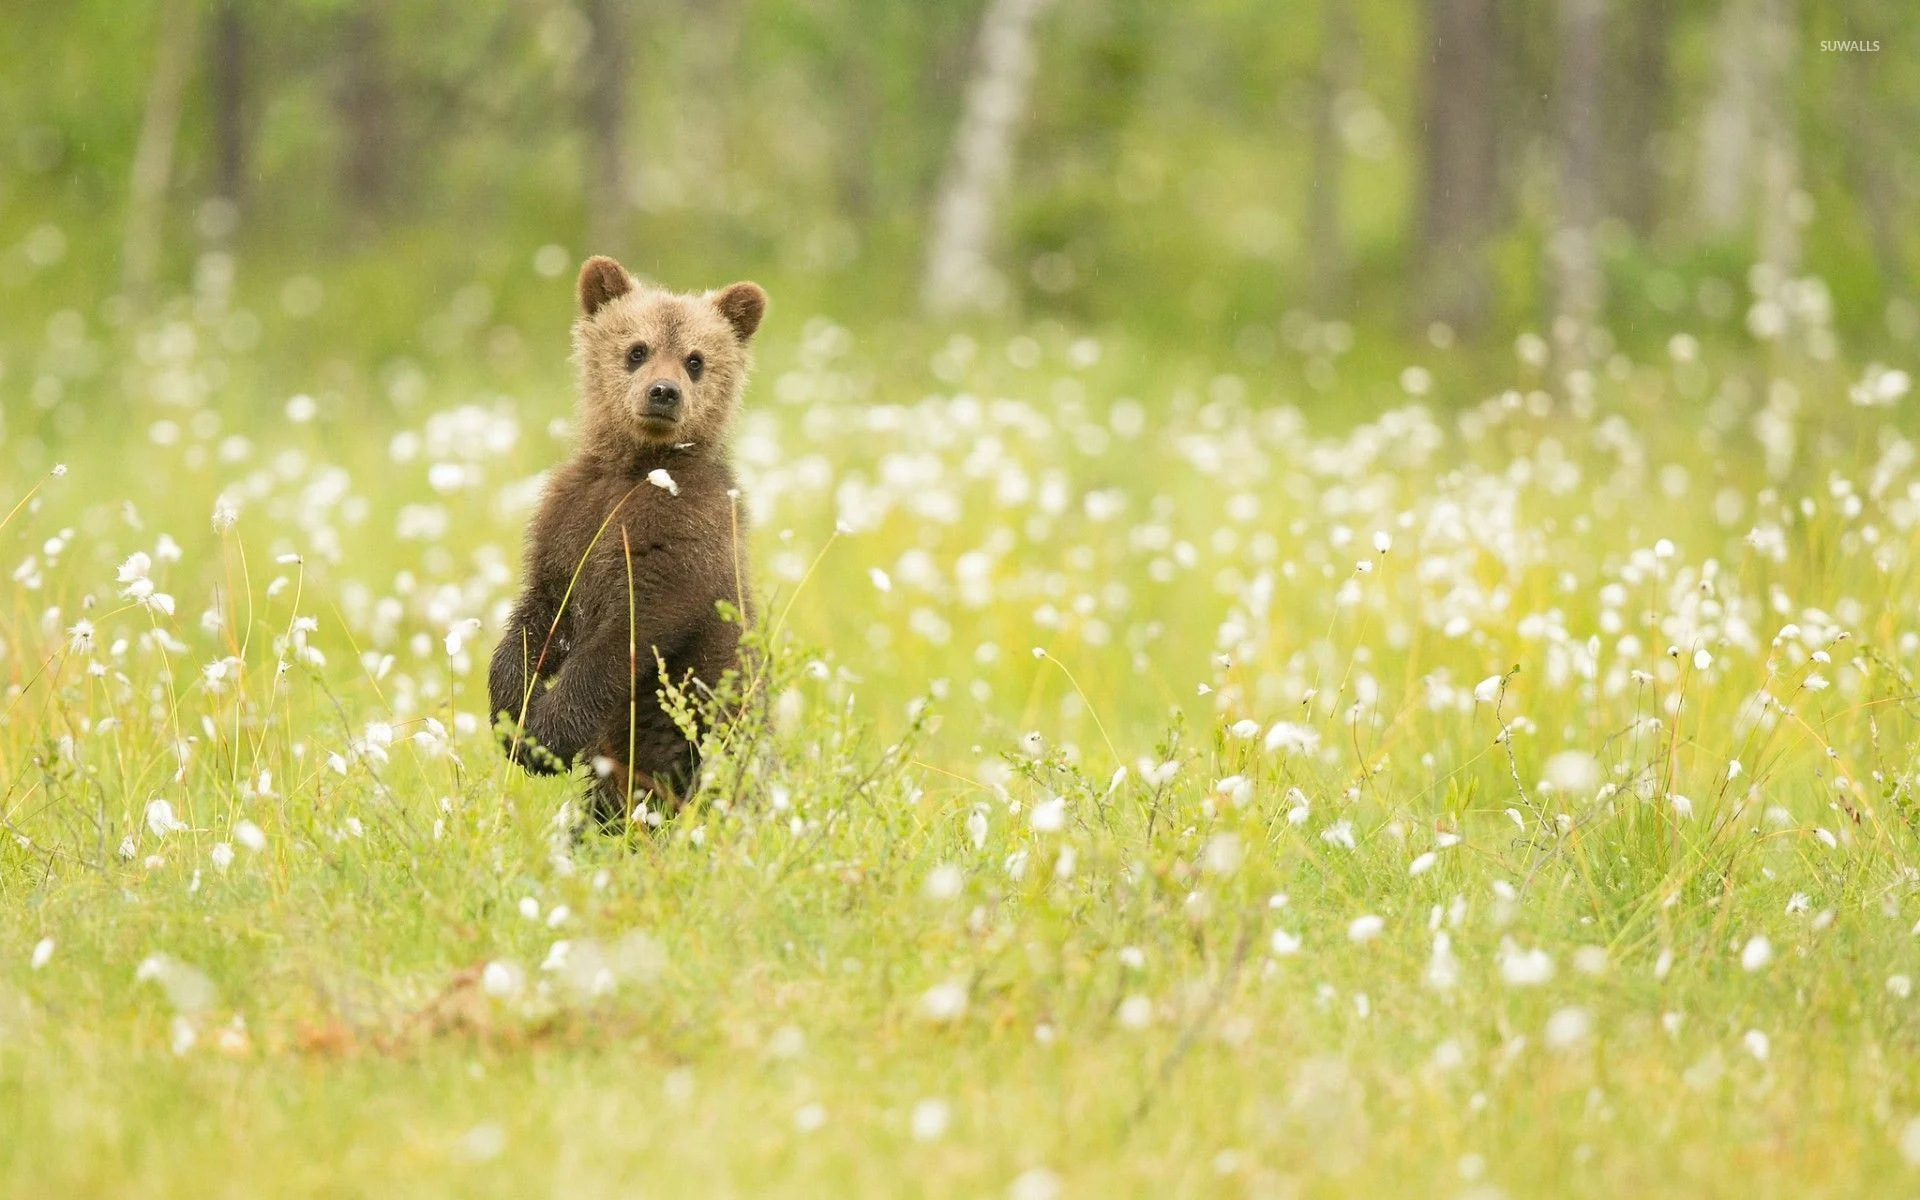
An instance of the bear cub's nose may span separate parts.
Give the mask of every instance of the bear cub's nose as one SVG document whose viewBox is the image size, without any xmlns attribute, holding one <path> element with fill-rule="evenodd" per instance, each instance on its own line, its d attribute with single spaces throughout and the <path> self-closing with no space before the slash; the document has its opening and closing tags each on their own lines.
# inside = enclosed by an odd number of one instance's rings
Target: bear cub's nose
<svg viewBox="0 0 1920 1200">
<path fill-rule="evenodd" d="M 652 382 L 648 387 L 646 393 L 646 416 L 661 418 L 678 418 L 682 402 L 682 392 L 677 383 L 663 379 Z"/>
</svg>

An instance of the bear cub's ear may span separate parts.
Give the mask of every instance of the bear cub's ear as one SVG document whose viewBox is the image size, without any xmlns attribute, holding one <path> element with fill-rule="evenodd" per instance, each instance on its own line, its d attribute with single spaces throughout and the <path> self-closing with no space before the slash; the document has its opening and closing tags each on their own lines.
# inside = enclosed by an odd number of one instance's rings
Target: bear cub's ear
<svg viewBox="0 0 1920 1200">
<path fill-rule="evenodd" d="M 582 314 L 590 318 L 607 303 L 631 291 L 635 284 L 622 266 L 614 259 L 603 256 L 592 256 L 583 264 L 577 284 L 577 293 Z"/>
<path fill-rule="evenodd" d="M 757 284 L 750 282 L 740 282 L 727 287 L 715 296 L 714 303 L 733 329 L 738 340 L 744 344 L 752 338 L 763 318 L 768 301 L 765 291 Z"/>
</svg>

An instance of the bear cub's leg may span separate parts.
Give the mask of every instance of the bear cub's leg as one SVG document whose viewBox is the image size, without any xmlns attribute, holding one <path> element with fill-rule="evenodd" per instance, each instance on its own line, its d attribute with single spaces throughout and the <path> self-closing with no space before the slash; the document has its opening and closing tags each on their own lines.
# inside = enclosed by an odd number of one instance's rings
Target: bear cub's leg
<svg viewBox="0 0 1920 1200">
<path fill-rule="evenodd" d="M 699 748 L 677 730 L 634 729 L 631 739 L 625 726 L 608 734 L 593 762 L 595 772 L 586 799 L 588 819 L 602 832 L 619 833 L 635 812 L 643 808 L 670 818 L 691 795 L 698 778 Z"/>
</svg>

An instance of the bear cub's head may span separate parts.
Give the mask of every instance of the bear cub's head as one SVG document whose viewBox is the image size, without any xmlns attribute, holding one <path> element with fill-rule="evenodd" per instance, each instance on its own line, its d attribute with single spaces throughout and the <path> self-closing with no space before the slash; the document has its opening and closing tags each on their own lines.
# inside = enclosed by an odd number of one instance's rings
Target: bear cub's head
<svg viewBox="0 0 1920 1200">
<path fill-rule="evenodd" d="M 710 293 L 682 295 L 635 281 L 616 260 L 595 255 L 584 263 L 578 281 L 579 314 L 572 331 L 582 393 L 582 432 L 592 446 L 620 457 L 647 448 L 690 445 L 703 448 L 719 443 L 738 405 L 751 362 L 749 344 L 765 312 L 768 297 L 756 283 L 742 282 Z"/>
</svg>

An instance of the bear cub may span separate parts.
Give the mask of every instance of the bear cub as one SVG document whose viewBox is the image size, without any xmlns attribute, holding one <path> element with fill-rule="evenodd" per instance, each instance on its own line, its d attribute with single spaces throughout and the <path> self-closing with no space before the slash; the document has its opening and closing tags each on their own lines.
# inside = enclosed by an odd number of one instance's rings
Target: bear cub
<svg viewBox="0 0 1920 1200">
<path fill-rule="evenodd" d="M 706 294 L 682 295 L 637 282 L 613 259 L 595 256 L 581 268 L 572 338 L 580 392 L 579 445 L 553 476 L 527 532 L 523 587 L 490 664 L 490 705 L 509 758 L 533 773 L 558 774 L 585 760 L 595 769 L 587 810 L 604 827 L 617 827 L 640 804 L 665 814 L 686 798 L 696 779 L 698 751 L 659 703 L 662 683 L 711 687 L 739 664 L 741 627 L 716 610 L 723 600 L 750 619 L 741 516 L 725 441 L 750 368 L 749 345 L 767 307 L 766 293 L 748 281 Z"/>
</svg>

